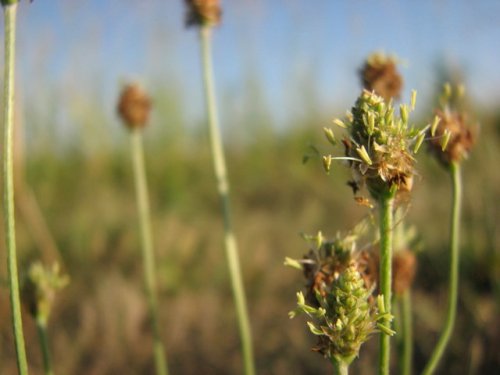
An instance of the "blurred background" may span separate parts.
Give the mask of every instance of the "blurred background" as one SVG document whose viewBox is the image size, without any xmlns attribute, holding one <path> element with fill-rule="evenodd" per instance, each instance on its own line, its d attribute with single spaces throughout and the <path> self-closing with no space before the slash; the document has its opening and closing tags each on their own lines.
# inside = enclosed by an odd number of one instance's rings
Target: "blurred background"
<svg viewBox="0 0 500 375">
<path fill-rule="evenodd" d="M 182 0 L 36 1 L 21 1 L 18 11 L 16 141 L 16 183 L 18 244 L 21 273 L 37 258 L 49 263 L 58 258 L 72 282 L 61 292 L 50 321 L 49 332 L 56 374 L 153 374 L 151 341 L 142 286 L 142 273 L 127 133 L 116 116 L 115 105 L 121 86 L 132 79 L 141 82 L 154 99 L 153 118 L 144 135 L 159 281 L 162 328 L 172 374 L 241 374 L 239 340 L 222 244 L 222 226 L 207 140 L 197 30 L 184 27 L 185 11 Z M 499 1 L 383 1 L 223 0 L 223 23 L 214 30 L 214 58 L 221 123 L 225 137 L 233 207 L 253 331 L 258 371 L 262 374 L 314 374 L 331 372 L 329 363 L 309 349 L 316 343 L 301 317 L 290 321 L 286 313 L 295 307 L 295 293 L 304 286 L 303 275 L 282 265 L 285 256 L 299 258 L 309 249 L 298 233 L 322 231 L 327 237 L 350 229 L 370 212 L 353 202 L 347 171 L 341 165 L 326 177 L 318 159 L 303 165 L 302 158 L 311 145 L 329 151 L 321 129 L 350 108 L 360 91 L 358 71 L 367 55 L 377 50 L 398 56 L 405 83 L 402 100 L 407 101 L 412 88 L 418 91 L 417 108 L 412 120 L 423 127 L 432 117 L 437 95 L 444 81 L 465 83 L 471 119 L 480 124 L 479 142 L 464 166 L 465 196 L 462 231 L 462 254 L 459 311 L 456 329 L 442 365 L 441 374 L 497 374 L 500 368 L 499 300 L 500 296 L 499 212 L 500 178 L 498 171 L 500 130 L 500 49 Z M 417 228 L 420 238 L 419 269 L 413 293 L 415 312 L 415 372 L 422 370 L 438 336 L 446 308 L 448 215 L 450 195 L 448 175 L 423 151 L 418 160 L 419 175 L 406 220 Z M 6 278 L 4 239 L 0 243 L 0 374 L 16 374 Z M 31 374 L 43 373 L 34 322 L 25 314 L 25 331 Z M 376 359 L 377 339 L 372 339 L 363 349 L 351 372 L 369 374 Z"/>
</svg>

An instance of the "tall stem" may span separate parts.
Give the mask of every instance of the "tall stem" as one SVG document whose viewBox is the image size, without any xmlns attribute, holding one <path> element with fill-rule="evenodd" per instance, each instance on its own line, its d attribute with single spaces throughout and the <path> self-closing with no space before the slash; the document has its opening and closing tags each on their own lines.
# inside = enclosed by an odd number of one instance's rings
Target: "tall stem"
<svg viewBox="0 0 500 375">
<path fill-rule="evenodd" d="M 393 241 L 393 218 L 394 194 L 390 193 L 382 196 L 379 201 L 380 205 L 380 290 L 384 298 L 384 303 L 387 313 L 391 314 L 392 298 L 392 263 Z M 390 368 L 390 336 L 384 332 L 380 332 L 379 375 L 388 375 Z M 383 324 L 390 328 L 391 323 L 388 319 Z"/>
<path fill-rule="evenodd" d="M 141 129 L 135 128 L 130 134 L 132 153 L 134 176 L 138 209 L 141 238 L 141 245 L 143 261 L 145 289 L 147 297 L 149 314 L 153 333 L 153 340 L 155 364 L 157 374 L 162 375 L 168 375 L 168 370 L 164 347 L 161 338 L 157 313 L 157 301 L 156 278 L 152 233 L 150 219 L 150 211 L 145 168 Z"/>
<path fill-rule="evenodd" d="M 236 240 L 232 227 L 230 213 L 229 186 L 227 178 L 226 166 L 222 142 L 219 127 L 219 122 L 216 104 L 215 86 L 214 82 L 211 51 L 211 27 L 203 25 L 200 29 L 202 64 L 206 101 L 210 139 L 213 159 L 213 165 L 217 182 L 217 187 L 221 202 L 224 225 L 224 233 L 225 249 L 236 308 L 244 361 L 245 373 L 251 375 L 255 373 L 251 333 L 247 309 L 246 300 L 241 271 Z"/>
<path fill-rule="evenodd" d="M 450 261 L 449 284 L 449 294 L 447 314 L 445 324 L 441 336 L 431 357 L 424 370 L 423 374 L 428 375 L 434 373 L 440 360 L 441 359 L 450 339 L 454 326 L 456 314 L 458 295 L 459 263 L 459 230 L 462 188 L 461 183 L 461 172 L 459 163 L 453 162 L 450 166 L 450 171 L 452 182 L 452 207 L 450 229 Z"/>
<path fill-rule="evenodd" d="M 413 347 L 413 326 L 412 311 L 411 290 L 409 289 L 403 294 L 401 303 L 402 305 L 402 319 L 403 337 L 402 348 L 401 371 L 402 375 L 411 375 L 412 371 Z"/>
<path fill-rule="evenodd" d="M 9 5 L 4 5 L 5 25 L 5 60 L 4 83 L 4 156 L 3 169 L 4 191 L 4 215 L 6 239 L 8 269 L 12 322 L 13 326 L 18 370 L 21 375 L 28 374 L 28 368 L 27 364 L 23 331 L 20 303 L 15 231 L 14 193 L 13 172 L 13 128 L 14 92 L 15 62 L 15 45 L 16 19 L 17 3 Z"/>
<path fill-rule="evenodd" d="M 37 330 L 41 347 L 43 360 L 44 372 L 45 375 L 54 375 L 52 368 L 51 360 L 48 342 L 47 333 L 47 325 L 45 320 L 41 318 L 37 318 L 36 321 Z"/>
</svg>

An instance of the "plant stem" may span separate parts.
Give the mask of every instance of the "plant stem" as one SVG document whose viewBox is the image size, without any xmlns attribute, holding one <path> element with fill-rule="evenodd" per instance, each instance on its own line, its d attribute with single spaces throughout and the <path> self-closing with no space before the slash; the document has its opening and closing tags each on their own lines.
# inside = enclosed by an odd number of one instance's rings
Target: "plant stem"
<svg viewBox="0 0 500 375">
<path fill-rule="evenodd" d="M 379 201 L 380 205 L 380 290 L 383 295 L 385 308 L 387 313 L 391 314 L 392 284 L 392 272 L 393 230 L 393 219 L 394 193 L 389 193 L 382 196 Z M 388 375 L 390 368 L 390 337 L 388 334 L 381 332 L 380 337 L 379 368 L 379 374 Z M 387 320 L 383 324 L 390 328 L 391 322 Z"/>
<path fill-rule="evenodd" d="M 19 374 L 24 375 L 28 374 L 28 368 L 27 364 L 23 331 L 20 303 L 16 248 L 15 227 L 14 196 L 13 169 L 13 128 L 14 92 L 15 62 L 15 43 L 17 3 L 9 5 L 4 5 L 5 27 L 5 49 L 4 94 L 4 156 L 3 169 L 4 191 L 4 212 L 8 270 L 12 319 L 17 360 Z"/>
<path fill-rule="evenodd" d="M 332 362 L 334 366 L 334 374 L 337 375 L 348 375 L 349 371 L 349 365 L 347 362 L 333 358 L 332 361 Z"/>
<path fill-rule="evenodd" d="M 219 127 L 218 115 L 216 105 L 216 97 L 214 83 L 211 50 L 211 27 L 203 25 L 200 29 L 202 63 L 206 101 L 206 108 L 207 112 L 211 146 L 213 158 L 213 165 L 216 177 L 219 196 L 221 201 L 224 226 L 224 231 L 225 249 L 236 308 L 244 361 L 245 374 L 252 375 L 255 373 L 251 333 L 247 309 L 246 300 L 241 271 L 236 240 L 232 227 L 230 212 L 229 187 L 227 176 L 225 159 Z"/>
<path fill-rule="evenodd" d="M 36 322 L 37 330 L 39 338 L 41 350 L 42 350 L 43 361 L 44 371 L 45 375 L 53 375 L 54 373 L 52 369 L 47 334 L 47 325 L 45 320 L 37 317 Z"/>
<path fill-rule="evenodd" d="M 412 371 L 413 347 L 413 326 L 412 311 L 411 290 L 409 289 L 403 293 L 401 304 L 402 304 L 402 326 L 403 339 L 402 348 L 401 371 L 401 375 L 411 375 Z"/>
<path fill-rule="evenodd" d="M 424 369 L 423 374 L 428 375 L 434 373 L 441 358 L 449 342 L 454 326 L 456 314 L 458 295 L 459 261 L 459 229 L 461 205 L 461 198 L 462 192 L 460 164 L 453 162 L 450 166 L 450 172 L 452 180 L 452 207 L 450 229 L 450 262 L 449 285 L 449 294 L 447 314 L 445 324 L 440 338 L 429 361 Z"/>
<path fill-rule="evenodd" d="M 157 374 L 162 375 L 168 375 L 168 370 L 164 347 L 161 338 L 157 313 L 157 305 L 156 277 L 152 233 L 150 219 L 150 211 L 146 177 L 141 129 L 134 128 L 130 133 L 132 153 L 134 176 L 138 209 L 141 238 L 141 245 L 143 261 L 145 287 L 148 303 L 148 308 L 153 334 L 153 340 L 155 364 Z"/>
</svg>

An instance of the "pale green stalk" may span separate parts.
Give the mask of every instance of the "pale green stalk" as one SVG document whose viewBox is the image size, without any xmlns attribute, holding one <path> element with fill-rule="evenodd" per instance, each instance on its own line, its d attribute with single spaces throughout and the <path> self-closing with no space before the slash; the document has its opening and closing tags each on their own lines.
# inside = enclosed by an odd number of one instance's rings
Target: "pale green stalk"
<svg viewBox="0 0 500 375">
<path fill-rule="evenodd" d="M 253 375 L 255 372 L 251 333 L 247 309 L 245 293 L 242 278 L 236 240 L 232 227 L 230 212 L 229 187 L 227 177 L 226 166 L 222 142 L 220 133 L 213 74 L 211 50 L 211 26 L 202 26 L 200 29 L 202 64 L 204 81 L 210 140 L 213 159 L 213 165 L 215 172 L 217 183 L 217 187 L 222 206 L 222 211 L 224 223 L 224 234 L 225 248 L 231 282 L 236 308 L 242 348 L 245 371 L 246 375 Z"/>
<path fill-rule="evenodd" d="M 348 375 L 349 371 L 349 364 L 346 362 L 341 360 L 333 359 L 332 358 L 332 362 L 334 366 L 334 375 Z"/>
<path fill-rule="evenodd" d="M 413 347 L 413 326 L 412 309 L 411 290 L 409 289 L 404 292 L 404 293 L 401 299 L 402 311 L 401 319 L 402 321 L 402 333 L 403 337 L 401 359 L 401 375 L 411 375 L 412 371 Z"/>
<path fill-rule="evenodd" d="M 392 263 L 393 241 L 393 220 L 394 193 L 383 194 L 379 201 L 380 207 L 380 291 L 384 298 L 384 304 L 388 315 L 391 314 L 392 298 Z M 390 370 L 390 337 L 387 333 L 381 332 L 380 337 L 379 366 L 379 375 L 388 375 Z M 381 323 L 387 327 L 391 328 L 391 322 L 387 319 Z"/>
<path fill-rule="evenodd" d="M 55 375 L 52 369 L 52 365 L 49 348 L 47 334 L 47 325 L 46 320 L 41 318 L 37 318 L 36 321 L 37 330 L 39 338 L 40 345 L 42 352 L 44 371 L 44 375 Z"/>
<path fill-rule="evenodd" d="M 161 339 L 158 316 L 155 263 L 153 247 L 152 230 L 151 230 L 149 201 L 145 168 L 141 129 L 135 128 L 130 133 L 136 196 L 138 209 L 141 238 L 141 245 L 143 261 L 145 289 L 148 303 L 148 311 L 151 323 L 153 336 L 154 355 L 156 371 L 158 375 L 168 375 L 168 369 L 164 347 Z"/>
<path fill-rule="evenodd" d="M 14 333 L 17 363 L 19 374 L 24 375 L 28 374 L 28 370 L 23 332 L 20 303 L 16 248 L 15 227 L 14 198 L 13 167 L 13 125 L 15 61 L 15 45 L 16 19 L 17 3 L 8 5 L 4 5 L 5 25 L 5 42 L 4 101 L 4 154 L 3 169 L 4 191 L 4 215 L 7 255 L 12 321 Z"/>
<path fill-rule="evenodd" d="M 459 261 L 459 229 L 461 205 L 461 200 L 462 190 L 460 165 L 453 161 L 450 165 L 450 173 L 452 180 L 452 207 L 450 229 L 450 261 L 449 284 L 449 294 L 447 314 L 445 324 L 439 340 L 429 361 L 424 369 L 423 374 L 428 375 L 434 373 L 450 339 L 454 326 L 456 314 L 458 295 Z"/>
</svg>

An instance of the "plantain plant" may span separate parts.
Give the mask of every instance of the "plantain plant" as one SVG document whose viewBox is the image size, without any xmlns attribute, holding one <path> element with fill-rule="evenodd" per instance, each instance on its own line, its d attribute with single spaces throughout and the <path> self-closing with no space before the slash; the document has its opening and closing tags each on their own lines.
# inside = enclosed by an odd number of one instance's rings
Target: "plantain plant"
<svg viewBox="0 0 500 375">
<path fill-rule="evenodd" d="M 454 91 L 448 82 L 443 88 L 443 92 L 440 98 L 440 106 L 436 111 L 435 118 L 431 127 L 428 132 L 429 141 L 429 149 L 448 173 L 451 179 L 452 194 L 451 205 L 451 214 L 449 234 L 449 254 L 450 258 L 448 306 L 445 320 L 441 335 L 428 363 L 424 369 L 423 374 L 428 375 L 435 373 L 440 360 L 443 356 L 452 334 L 455 323 L 458 297 L 459 267 L 459 246 L 460 220 L 462 193 L 461 162 L 467 157 L 475 142 L 475 133 L 469 122 L 466 111 L 461 108 L 464 91 L 463 87 L 457 87 Z"/>
<path fill-rule="evenodd" d="M 118 105 L 118 112 L 124 124 L 129 131 L 136 196 L 141 240 L 144 280 L 150 321 L 153 334 L 153 345 L 156 373 L 160 375 L 168 375 L 168 368 L 164 346 L 161 338 L 159 321 L 155 261 L 152 232 L 150 218 L 150 207 L 145 167 L 142 135 L 142 131 L 148 122 L 151 105 L 151 100 L 145 91 L 138 84 L 128 84 L 123 88 Z"/>
<path fill-rule="evenodd" d="M 245 293 L 236 239 L 233 229 L 231 213 L 228 178 L 217 109 L 214 74 L 212 64 L 212 32 L 214 27 L 220 23 L 222 11 L 218 0 L 185 0 L 188 11 L 186 21 L 187 26 L 198 27 L 200 36 L 201 55 L 208 123 L 213 166 L 217 182 L 217 188 L 221 203 L 221 207 L 224 225 L 224 238 L 225 250 L 236 309 L 242 348 L 245 373 L 251 375 L 255 374 L 255 369 L 251 330 L 249 320 Z"/>
<path fill-rule="evenodd" d="M 58 263 L 54 263 L 50 268 L 45 266 L 40 262 L 33 262 L 29 268 L 22 290 L 22 295 L 23 301 L 28 310 L 35 321 L 41 350 L 45 375 L 54 375 L 53 364 L 51 358 L 48 340 L 48 322 L 57 292 L 68 284 L 69 280 L 68 276 L 60 274 L 60 269 Z"/>
<path fill-rule="evenodd" d="M 309 253 L 299 260 L 287 258 L 285 264 L 302 270 L 306 279 L 307 292 L 305 296 L 302 292 L 297 292 L 297 308 L 289 313 L 290 319 L 299 314 L 306 314 L 310 319 L 307 323 L 310 331 L 318 337 L 317 345 L 312 349 L 331 361 L 336 375 L 348 375 L 350 365 L 359 354 L 361 346 L 376 332 L 383 332 L 382 334 L 393 335 L 394 331 L 386 324 L 392 320 L 392 315 L 387 311 L 383 296 L 374 294 L 376 281 L 374 275 L 371 259 L 372 253 L 358 249 L 357 245 L 363 224 L 359 226 L 345 236 L 338 235 L 334 240 L 327 241 L 320 232 L 315 236 L 305 236 L 311 247 Z"/>
</svg>

